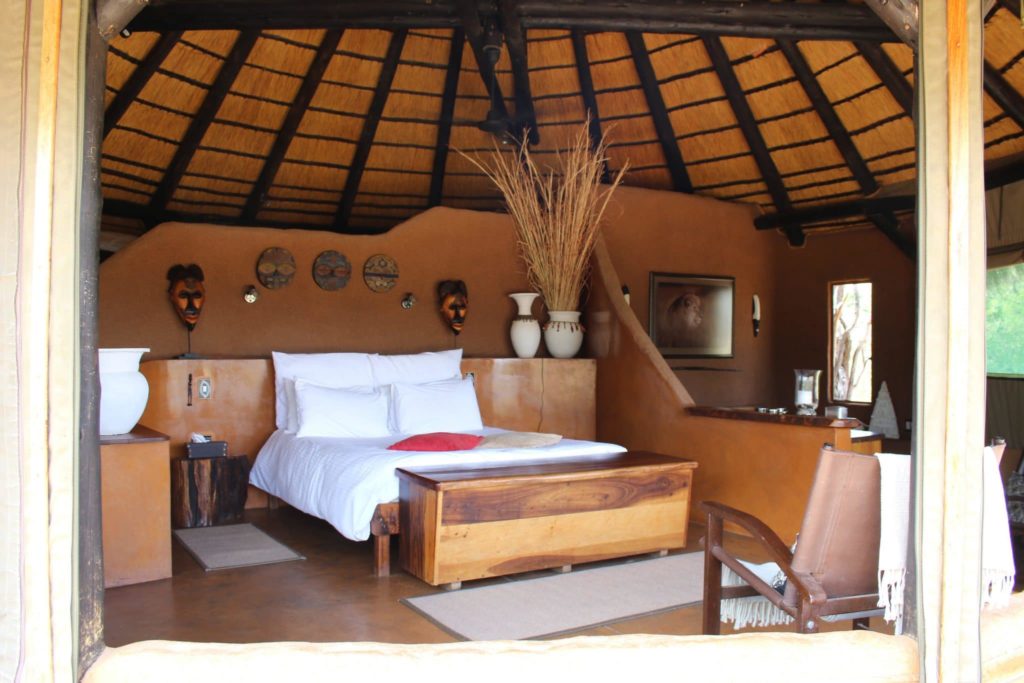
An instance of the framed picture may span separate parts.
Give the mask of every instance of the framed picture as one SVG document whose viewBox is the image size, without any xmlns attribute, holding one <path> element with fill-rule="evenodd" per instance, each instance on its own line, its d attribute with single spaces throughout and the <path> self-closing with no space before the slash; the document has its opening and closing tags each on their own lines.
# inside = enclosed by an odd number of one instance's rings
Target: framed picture
<svg viewBox="0 0 1024 683">
<path fill-rule="evenodd" d="M 735 277 L 677 274 L 652 272 L 650 276 L 649 299 L 649 326 L 651 339 L 663 356 L 670 357 L 733 358 L 733 318 Z"/>
</svg>

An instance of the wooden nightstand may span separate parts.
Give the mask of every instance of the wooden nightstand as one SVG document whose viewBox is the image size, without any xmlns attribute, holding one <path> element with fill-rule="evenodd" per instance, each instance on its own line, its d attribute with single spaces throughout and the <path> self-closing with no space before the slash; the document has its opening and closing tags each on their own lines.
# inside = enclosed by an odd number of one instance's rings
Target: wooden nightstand
<svg viewBox="0 0 1024 683">
<path fill-rule="evenodd" d="M 102 525 L 105 588 L 171 577 L 169 436 L 138 425 L 130 434 L 104 437 L 100 439 L 101 469 Z"/>
<path fill-rule="evenodd" d="M 193 459 L 183 458 L 173 461 L 171 470 L 172 488 L 172 516 L 174 528 L 204 527 L 241 520 L 247 496 L 250 464 L 246 455 Z"/>
</svg>

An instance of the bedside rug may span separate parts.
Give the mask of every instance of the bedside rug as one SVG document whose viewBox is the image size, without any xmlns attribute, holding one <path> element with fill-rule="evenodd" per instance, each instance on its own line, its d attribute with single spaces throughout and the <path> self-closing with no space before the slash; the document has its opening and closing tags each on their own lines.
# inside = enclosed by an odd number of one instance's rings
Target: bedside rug
<svg viewBox="0 0 1024 683">
<path fill-rule="evenodd" d="M 401 601 L 450 633 L 465 640 L 508 640 L 531 639 L 562 635 L 632 618 L 654 614 L 701 602 L 703 597 L 703 552 L 693 552 L 654 559 L 636 559 L 602 567 L 575 569 L 570 573 L 507 581 L 478 588 L 469 588 L 406 599 Z"/>
<path fill-rule="evenodd" d="M 174 530 L 173 534 L 179 540 L 198 563 L 207 571 L 275 563 L 306 559 L 250 524 L 249 523 Z"/>
</svg>

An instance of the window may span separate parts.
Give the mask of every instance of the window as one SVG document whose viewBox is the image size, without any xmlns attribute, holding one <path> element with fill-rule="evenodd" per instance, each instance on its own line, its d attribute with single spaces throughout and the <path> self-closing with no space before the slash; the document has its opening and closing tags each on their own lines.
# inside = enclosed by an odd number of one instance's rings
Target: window
<svg viewBox="0 0 1024 683">
<path fill-rule="evenodd" d="M 993 269 L 987 272 L 986 311 L 986 351 L 987 371 L 989 375 L 1024 376 L 1024 292 L 1024 263 Z"/>
<path fill-rule="evenodd" d="M 872 399 L 872 284 L 868 282 L 844 282 L 831 284 L 831 338 L 832 346 L 831 369 L 831 399 L 837 402 L 870 403 Z"/>
</svg>

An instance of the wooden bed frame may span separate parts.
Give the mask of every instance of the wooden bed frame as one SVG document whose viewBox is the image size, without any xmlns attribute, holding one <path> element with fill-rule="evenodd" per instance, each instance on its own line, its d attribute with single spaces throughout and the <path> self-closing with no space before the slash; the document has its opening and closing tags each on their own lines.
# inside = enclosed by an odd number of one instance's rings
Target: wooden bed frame
<svg viewBox="0 0 1024 683">
<path fill-rule="evenodd" d="M 140 368 L 150 384 L 150 398 L 140 423 L 170 436 L 171 459 L 182 457 L 190 434 L 196 432 L 227 441 L 231 454 L 247 454 L 251 461 L 275 428 L 273 365 L 270 359 L 171 359 L 147 361 Z M 591 359 L 463 359 L 462 372 L 473 374 L 484 424 L 514 430 L 558 433 L 570 438 L 592 440 L 596 439 L 596 362 Z M 400 507 L 398 501 L 377 506 L 371 524 L 374 548 L 374 570 L 377 576 L 389 575 L 391 536 L 400 533 Z M 248 507 L 276 506 L 279 502 L 271 499 L 263 492 L 250 486 Z M 212 398 L 202 400 L 191 389 L 201 377 L 212 380 Z M 686 516 L 680 521 L 685 531 Z"/>
</svg>

